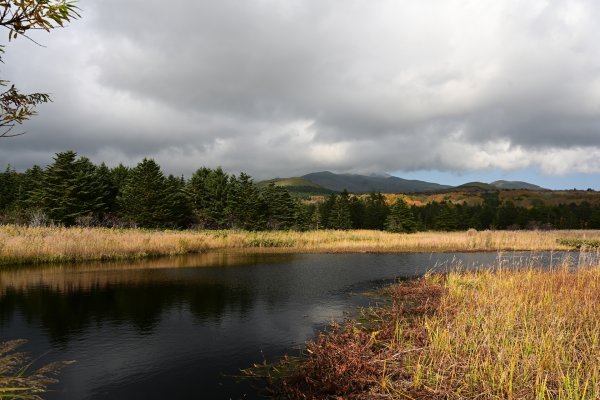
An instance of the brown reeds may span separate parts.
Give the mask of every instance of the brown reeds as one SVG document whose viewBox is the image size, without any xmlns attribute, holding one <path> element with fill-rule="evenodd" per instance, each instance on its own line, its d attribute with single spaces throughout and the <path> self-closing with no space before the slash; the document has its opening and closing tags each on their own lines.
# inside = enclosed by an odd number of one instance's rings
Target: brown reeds
<svg viewBox="0 0 600 400">
<path fill-rule="evenodd" d="M 27 341 L 23 340 L 14 340 L 0 343 L 0 399 L 15 400 L 42 400 L 41 395 L 47 392 L 47 387 L 57 382 L 56 376 L 61 369 L 73 362 L 71 361 L 55 362 L 46 365 L 36 370 L 30 371 L 30 358 L 24 353 L 17 350 Z"/>
<path fill-rule="evenodd" d="M 423 232 L 412 234 L 397 234 L 378 231 L 316 231 L 304 232 L 288 231 L 280 232 L 206 231 L 156 231 L 129 229 L 42 227 L 38 228 L 7 225 L 0 227 L 0 264 L 15 264 L 53 262 L 74 262 L 81 261 L 131 259 L 155 256 L 197 253 L 215 249 L 247 249 L 274 252 L 436 252 L 459 251 L 520 251 L 565 250 L 573 248 L 566 239 L 581 239 L 592 240 L 600 237 L 600 231 L 511 231 Z"/>
<path fill-rule="evenodd" d="M 275 398 L 302 399 L 380 399 L 598 399 L 600 395 L 600 269 L 593 267 L 575 268 L 566 266 L 552 271 L 531 268 L 518 270 L 501 269 L 476 272 L 453 272 L 446 275 L 431 275 L 417 280 L 397 284 L 386 291 L 391 301 L 387 306 L 366 311 L 364 318 L 338 325 L 308 344 L 306 358 L 294 372 L 275 380 L 272 388 Z"/>
</svg>

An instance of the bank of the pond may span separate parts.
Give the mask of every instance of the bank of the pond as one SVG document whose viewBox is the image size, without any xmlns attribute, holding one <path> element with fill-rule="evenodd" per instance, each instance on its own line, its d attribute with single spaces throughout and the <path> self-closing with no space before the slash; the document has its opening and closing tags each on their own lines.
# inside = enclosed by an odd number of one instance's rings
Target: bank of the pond
<svg viewBox="0 0 600 400">
<path fill-rule="evenodd" d="M 156 256 L 188 254 L 220 249 L 237 249 L 264 250 L 272 252 L 329 252 L 333 253 L 372 252 L 384 253 L 403 252 L 470 252 L 493 251 L 545 251 L 574 249 L 573 239 L 593 240 L 600 237 L 600 231 L 508 231 L 424 232 L 409 234 L 399 234 L 377 231 L 356 230 L 344 231 L 319 231 L 301 232 L 291 231 L 255 232 L 233 231 L 158 231 L 127 229 L 40 227 L 40 228 L 6 225 L 0 227 L 0 264 L 24 264 L 54 262 L 75 262 L 82 261 L 132 259 Z"/>
<path fill-rule="evenodd" d="M 355 398 L 384 399 L 551 399 L 597 399 L 600 395 L 600 268 L 586 267 L 575 270 L 567 268 L 551 271 L 537 270 L 502 270 L 479 272 L 453 272 L 447 275 L 432 275 L 395 285 L 386 290 L 390 303 L 386 306 L 365 311 L 363 318 L 350 321 L 308 343 L 304 361 L 284 361 L 278 368 L 266 370 L 273 378 L 274 398 L 303 399 Z M 260 374 L 266 371 L 259 369 L 251 370 Z"/>
</svg>

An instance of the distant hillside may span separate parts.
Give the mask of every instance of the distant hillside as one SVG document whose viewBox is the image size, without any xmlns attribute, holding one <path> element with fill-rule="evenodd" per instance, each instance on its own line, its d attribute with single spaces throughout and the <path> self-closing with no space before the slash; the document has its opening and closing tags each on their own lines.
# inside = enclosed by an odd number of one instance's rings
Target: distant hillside
<svg viewBox="0 0 600 400">
<path fill-rule="evenodd" d="M 259 186 L 266 186 L 271 183 L 273 183 L 277 186 L 290 187 L 307 187 L 322 188 L 318 184 L 314 183 L 303 178 L 297 177 L 290 178 L 277 178 L 264 181 L 258 183 Z"/>
<path fill-rule="evenodd" d="M 478 182 L 479 181 L 470 182 L 454 187 L 449 188 L 437 191 L 441 193 L 460 192 L 495 192 L 505 190 L 521 190 L 544 191 L 545 189 L 539 186 L 525 182 L 519 181 L 508 181 L 501 180 L 490 183 Z"/>
<path fill-rule="evenodd" d="M 426 192 L 449 188 L 449 186 L 428 182 L 416 180 L 408 180 L 392 176 L 384 175 L 371 175 L 371 176 L 351 174 L 337 174 L 327 171 L 307 174 L 301 177 L 322 187 L 331 190 L 339 192 L 345 189 L 352 193 L 365 193 L 372 192 L 395 193 Z"/>
<path fill-rule="evenodd" d="M 505 190 L 521 190 L 542 191 L 547 190 L 539 186 L 525 182 L 499 180 L 491 183 L 477 182 L 469 182 L 456 187 L 418 180 L 408 180 L 384 174 L 361 175 L 357 174 L 338 174 L 327 171 L 310 173 L 300 177 L 278 178 L 260 182 L 258 186 L 265 186 L 272 182 L 278 186 L 286 187 L 290 192 L 305 195 L 319 195 L 340 192 L 345 189 L 352 193 L 361 194 L 361 193 L 378 192 L 393 194 L 406 193 L 437 193 L 444 194 L 452 192 L 471 193 L 494 192 Z"/>
<path fill-rule="evenodd" d="M 453 188 L 450 190 L 454 191 L 456 190 L 459 191 L 495 191 L 499 190 L 499 188 L 490 184 L 474 181 L 476 182 L 469 182 Z"/>
<path fill-rule="evenodd" d="M 496 187 L 500 189 L 515 190 L 547 190 L 539 186 L 527 182 L 519 181 L 515 181 L 497 180 L 499 181 L 492 182 L 491 185 Z"/>
<path fill-rule="evenodd" d="M 278 186 L 285 187 L 290 193 L 303 196 L 318 195 L 325 195 L 333 193 L 334 191 L 325 188 L 315 183 L 300 177 L 294 177 L 290 178 L 277 178 L 259 182 L 257 185 L 260 187 L 264 187 L 272 183 Z"/>
</svg>

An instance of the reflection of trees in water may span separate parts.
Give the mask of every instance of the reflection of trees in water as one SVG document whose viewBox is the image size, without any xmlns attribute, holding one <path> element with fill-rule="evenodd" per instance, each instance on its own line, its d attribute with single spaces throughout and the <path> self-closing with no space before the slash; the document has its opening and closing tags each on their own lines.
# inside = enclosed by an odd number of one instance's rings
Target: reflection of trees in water
<svg viewBox="0 0 600 400">
<path fill-rule="evenodd" d="M 181 307 L 188 307 L 193 316 L 202 321 L 213 319 L 217 321 L 225 314 L 230 312 L 247 313 L 255 303 L 257 293 L 251 285 L 238 286 L 234 289 L 229 288 L 227 284 L 219 282 L 201 283 L 196 281 L 191 284 L 163 282 L 159 284 L 146 283 L 125 285 L 111 284 L 95 287 L 79 288 L 75 287 L 69 290 L 58 291 L 46 286 L 31 287 L 25 291 L 7 288 L 0 299 L 0 324 L 5 325 L 18 311 L 30 325 L 38 321 L 47 333 L 51 341 L 64 344 L 94 324 L 113 323 L 118 325 L 127 323 L 133 325 L 142 334 L 150 334 L 160 321 L 164 312 Z"/>
<path fill-rule="evenodd" d="M 170 279 L 169 271 L 186 269 L 191 270 L 196 270 L 200 268 L 222 268 L 261 265 L 290 262 L 295 256 L 294 254 L 249 253 L 244 251 L 237 251 L 230 250 L 222 252 L 213 252 L 180 256 L 156 258 L 123 262 L 92 262 L 81 264 L 63 264 L 26 267 L 20 266 L 11 268 L 7 267 L 0 269 L 0 296 L 9 288 L 26 289 L 35 285 L 45 285 L 63 291 L 73 287 L 86 288 L 101 286 L 114 283 L 123 284 L 137 284 L 143 282 L 154 282 L 159 279 Z"/>
</svg>

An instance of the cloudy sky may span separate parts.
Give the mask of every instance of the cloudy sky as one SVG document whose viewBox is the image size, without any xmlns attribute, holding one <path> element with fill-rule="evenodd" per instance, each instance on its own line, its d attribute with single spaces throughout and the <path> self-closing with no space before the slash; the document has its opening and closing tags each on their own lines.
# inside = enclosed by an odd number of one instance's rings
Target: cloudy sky
<svg viewBox="0 0 600 400">
<path fill-rule="evenodd" d="M 94 160 L 135 165 L 143 156 L 154 157 L 168 172 L 189 174 L 202 165 L 221 166 L 231 172 L 247 171 L 257 178 L 298 175 L 321 170 L 344 172 L 388 172 L 400 176 L 453 184 L 469 180 L 520 179 L 556 188 L 600 188 L 600 4 L 594 0 L 375 0 L 196 0 L 94 0 L 81 0 L 82 19 L 59 31 L 34 36 L 45 48 L 21 38 L 8 44 L 0 73 L 23 90 L 52 92 L 54 103 L 40 107 L 38 115 L 24 126 L 25 136 L 0 140 L 0 162 L 22 169 L 36 163 L 46 165 L 56 151 L 71 149 Z"/>
</svg>

